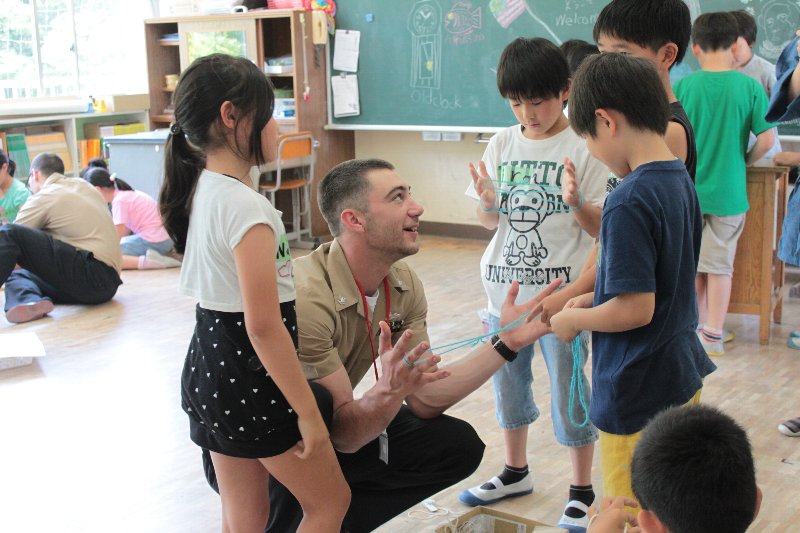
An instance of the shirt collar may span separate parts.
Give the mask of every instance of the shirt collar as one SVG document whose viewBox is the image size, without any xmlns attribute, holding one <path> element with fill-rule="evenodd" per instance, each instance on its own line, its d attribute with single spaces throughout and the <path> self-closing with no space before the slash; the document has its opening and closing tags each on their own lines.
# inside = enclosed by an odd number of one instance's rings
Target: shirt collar
<svg viewBox="0 0 800 533">
<path fill-rule="evenodd" d="M 343 250 L 338 240 L 334 239 L 330 244 L 327 268 L 333 294 L 335 307 L 337 312 L 359 303 L 361 300 L 361 296 Z M 396 264 L 390 268 L 388 276 L 389 284 L 398 292 L 404 292 L 409 289 L 397 274 Z M 362 315 L 364 309 L 359 309 Z"/>
</svg>

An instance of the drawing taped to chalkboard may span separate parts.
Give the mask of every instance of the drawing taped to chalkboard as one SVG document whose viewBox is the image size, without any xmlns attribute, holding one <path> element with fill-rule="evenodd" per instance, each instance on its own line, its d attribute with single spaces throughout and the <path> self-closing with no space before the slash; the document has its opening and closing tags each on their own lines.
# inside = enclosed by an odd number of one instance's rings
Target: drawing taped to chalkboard
<svg viewBox="0 0 800 533">
<path fill-rule="evenodd" d="M 412 7 L 408 20 L 408 28 L 411 33 L 411 49 L 412 53 L 411 70 L 411 87 L 436 89 L 440 88 L 441 56 L 441 46 L 442 36 L 441 32 L 442 18 L 442 11 L 440 5 L 434 0 L 419 0 Z"/>
</svg>

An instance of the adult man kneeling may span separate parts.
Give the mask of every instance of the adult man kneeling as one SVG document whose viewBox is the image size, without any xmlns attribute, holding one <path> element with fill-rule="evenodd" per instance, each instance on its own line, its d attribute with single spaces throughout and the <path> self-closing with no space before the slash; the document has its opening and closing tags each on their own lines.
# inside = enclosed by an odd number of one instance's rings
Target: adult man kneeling
<svg viewBox="0 0 800 533">
<path fill-rule="evenodd" d="M 5 283 L 5 313 L 8 321 L 18 323 L 41 318 L 52 311 L 55 303 L 82 304 L 98 304 L 111 300 L 122 282 L 119 276 L 121 256 L 118 238 L 106 203 L 97 191 L 82 179 L 64 177 L 64 162 L 55 154 L 44 153 L 36 156 L 31 164 L 29 184 L 33 194 L 20 209 L 14 224 L 0 226 L 0 284 Z"/>
</svg>

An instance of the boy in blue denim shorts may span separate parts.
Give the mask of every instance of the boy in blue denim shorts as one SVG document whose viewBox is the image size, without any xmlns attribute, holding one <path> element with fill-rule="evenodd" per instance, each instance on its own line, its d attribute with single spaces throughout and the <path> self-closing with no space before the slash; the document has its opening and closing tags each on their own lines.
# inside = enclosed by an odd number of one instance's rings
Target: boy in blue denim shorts
<svg viewBox="0 0 800 533">
<path fill-rule="evenodd" d="M 478 170 L 471 166 L 472 181 L 466 194 L 479 201 L 476 213 L 483 226 L 497 231 L 481 259 L 481 274 L 488 297 L 491 330 L 499 329 L 499 310 L 508 287 L 515 279 L 520 285 L 521 298 L 531 298 L 556 277 L 568 284 L 577 277 L 594 241 L 563 202 L 561 195 L 561 181 L 565 172 L 574 173 L 585 207 L 599 211 L 597 205 L 605 195 L 607 169 L 590 155 L 583 140 L 572 131 L 562 110 L 569 94 L 570 85 L 568 63 L 559 48 L 545 39 L 519 39 L 508 45 L 501 55 L 497 73 L 498 91 L 507 99 L 519 123 L 500 132 L 491 139 Z M 535 347 L 531 344 L 520 351 L 516 360 L 507 364 L 493 376 L 497 417 L 504 434 L 505 466 L 502 473 L 481 485 L 462 492 L 459 500 L 469 505 L 486 505 L 508 497 L 532 493 L 533 487 L 526 454 L 528 427 L 540 414 L 533 397 L 531 366 Z M 540 347 L 549 372 L 553 426 L 558 443 L 568 447 L 573 471 L 568 503 L 558 526 L 585 532 L 587 508 L 594 500 L 591 478 L 592 458 L 597 432 L 586 420 L 587 414 L 580 405 L 575 405 L 572 422 L 569 415 L 570 381 L 572 376 L 573 358 L 571 347 L 552 334 L 540 338 Z M 588 337 L 581 336 L 581 370 L 585 364 Z M 579 377 L 588 392 L 589 386 L 582 370 Z"/>
</svg>

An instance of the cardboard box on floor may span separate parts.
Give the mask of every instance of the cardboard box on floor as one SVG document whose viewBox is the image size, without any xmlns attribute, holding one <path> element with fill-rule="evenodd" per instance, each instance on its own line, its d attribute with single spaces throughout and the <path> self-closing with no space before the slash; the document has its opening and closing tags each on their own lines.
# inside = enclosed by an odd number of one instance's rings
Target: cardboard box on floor
<svg viewBox="0 0 800 533">
<path fill-rule="evenodd" d="M 559 533 L 563 530 L 532 520 L 486 507 L 479 506 L 466 513 L 451 519 L 446 523 L 439 526 L 435 529 L 435 533 L 545 533 Z"/>
</svg>

